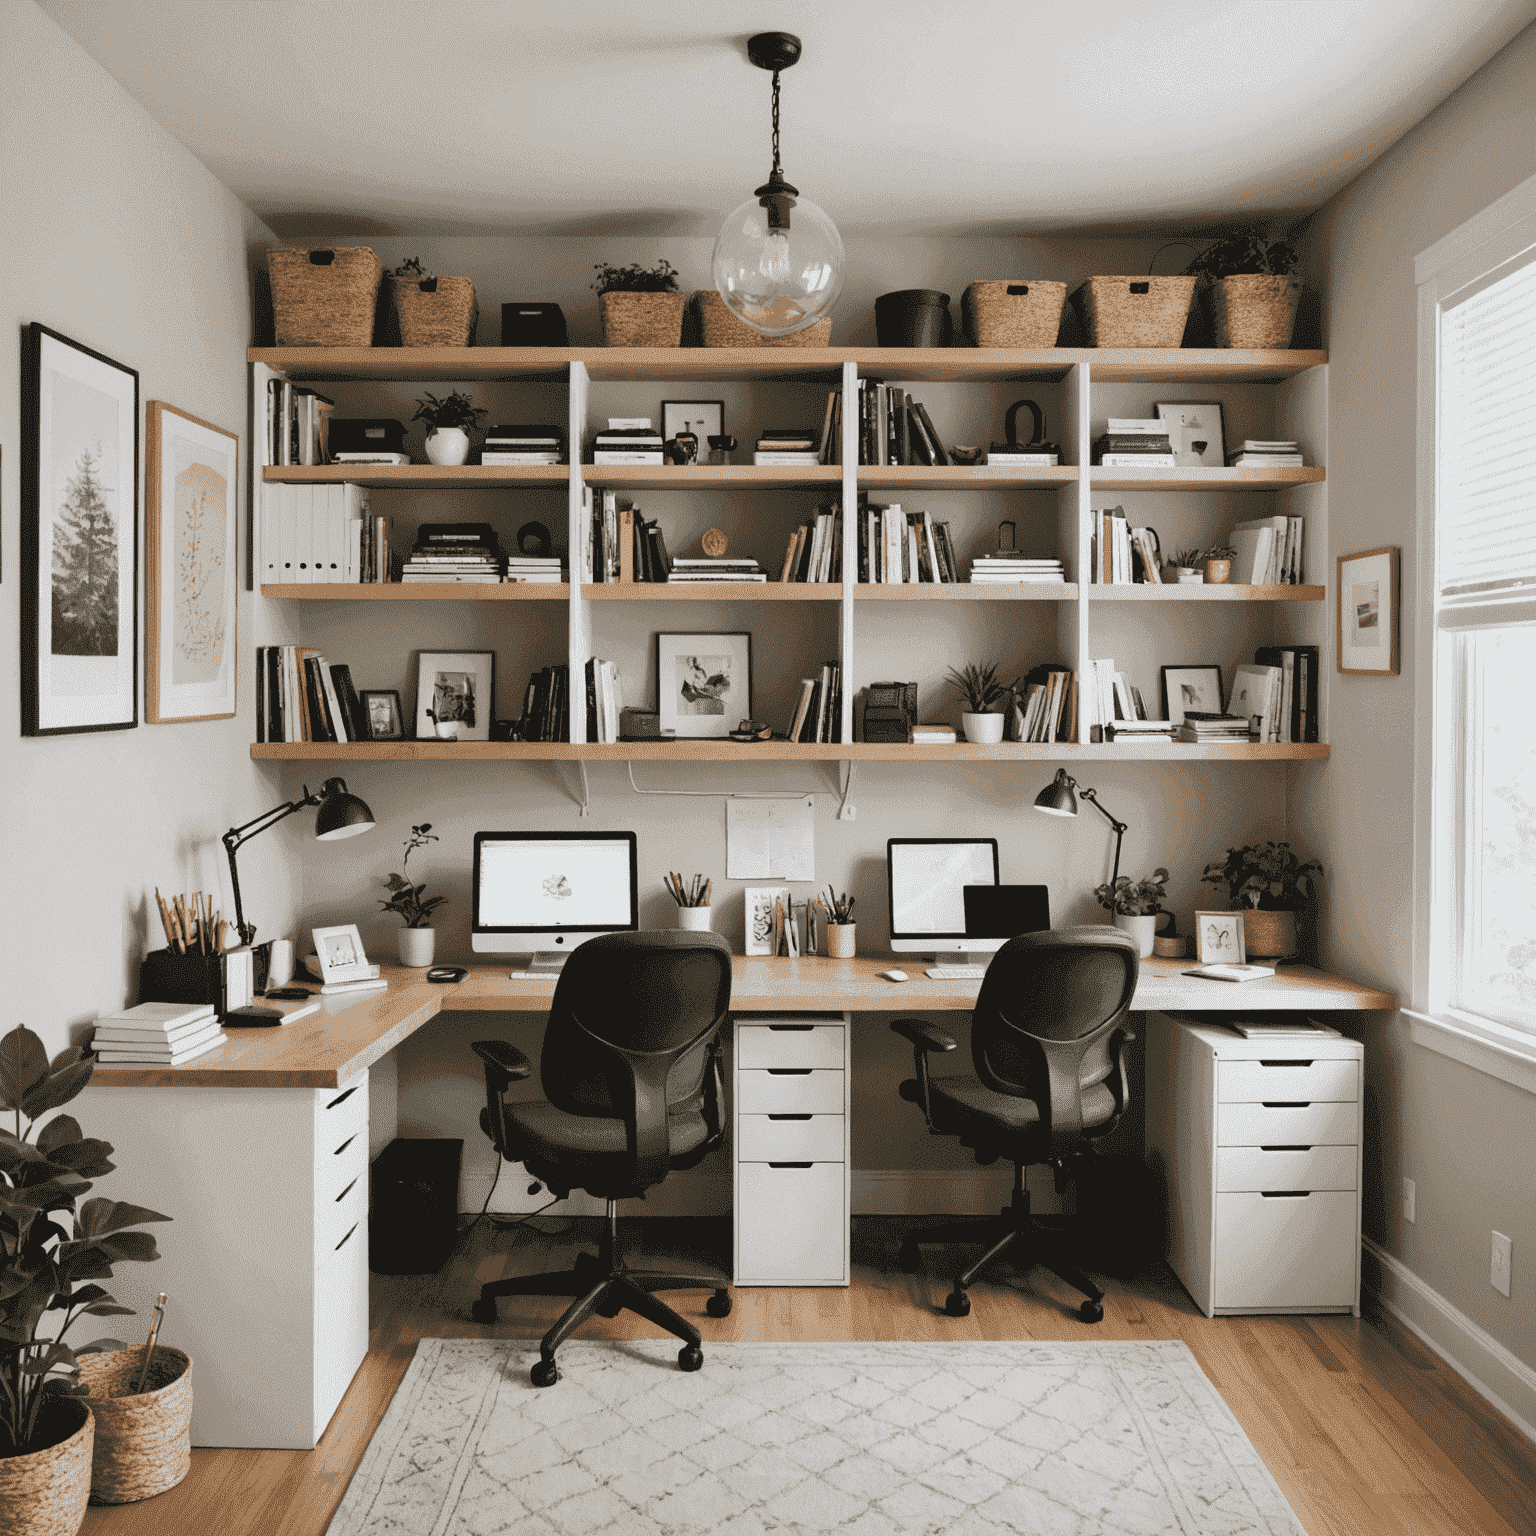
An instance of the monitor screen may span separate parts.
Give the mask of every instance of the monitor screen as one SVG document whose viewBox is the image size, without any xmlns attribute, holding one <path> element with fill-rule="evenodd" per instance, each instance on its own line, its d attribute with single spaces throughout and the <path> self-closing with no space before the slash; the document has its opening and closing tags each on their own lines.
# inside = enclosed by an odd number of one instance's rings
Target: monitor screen
<svg viewBox="0 0 1536 1536">
<path fill-rule="evenodd" d="M 933 949 L 939 939 L 941 949 L 965 948 L 966 928 L 963 890 L 966 885 L 994 885 L 998 883 L 998 854 L 996 839 L 890 839 L 887 846 L 892 950 Z"/>
<path fill-rule="evenodd" d="M 1006 940 L 1022 934 L 1050 930 L 1048 886 L 1042 885 L 967 885 L 963 892 L 967 936 L 973 938 Z"/>
<path fill-rule="evenodd" d="M 628 832 L 552 833 L 480 832 L 474 839 L 472 945 L 479 952 L 518 954 L 572 947 L 595 933 L 638 929 L 638 882 L 636 834 Z"/>
</svg>

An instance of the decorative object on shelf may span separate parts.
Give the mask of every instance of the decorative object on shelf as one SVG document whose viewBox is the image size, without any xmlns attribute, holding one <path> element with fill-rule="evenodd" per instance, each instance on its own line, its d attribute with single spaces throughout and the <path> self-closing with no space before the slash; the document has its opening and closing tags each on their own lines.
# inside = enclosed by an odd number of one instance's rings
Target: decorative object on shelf
<svg viewBox="0 0 1536 1536">
<path fill-rule="evenodd" d="M 318 965 L 323 985 L 369 980 L 376 976 L 376 968 L 370 964 L 356 924 L 346 924 L 312 928 L 313 956 Z"/>
<path fill-rule="evenodd" d="M 274 808 L 240 826 L 230 828 L 221 839 L 226 850 L 235 909 L 235 926 L 241 944 L 250 945 L 254 940 L 257 927 L 244 921 L 236 858 L 238 849 L 254 837 L 299 810 L 316 806 L 315 838 L 322 841 L 337 841 L 369 831 L 375 824 L 373 814 L 365 802 L 348 791 L 344 779 L 328 778 L 313 795 L 304 785 L 302 797 Z"/>
<path fill-rule="evenodd" d="M 49 1113 L 74 1099 L 90 1082 L 96 1063 L 81 1044 L 70 1045 L 51 1059 L 38 1035 L 19 1025 L 0 1040 L 0 1112 L 15 1120 L 0 1178 L 0 1194 L 7 1211 L 7 1239 L 0 1247 L 0 1322 L 8 1342 L 0 1358 L 0 1530 L 70 1536 L 79 1529 L 90 1493 L 95 1422 L 77 1381 L 69 1379 L 78 1357 L 123 1345 L 113 1338 L 71 1347 L 61 1337 L 81 1316 L 131 1315 L 97 1281 L 111 1278 L 114 1263 L 158 1259 L 153 1235 L 137 1228 L 172 1218 L 123 1201 L 87 1197 L 93 1180 L 113 1171 L 112 1146 L 86 1137 L 73 1117 Z M 39 1328 L 50 1314 L 62 1314 L 62 1326 L 39 1338 Z M 51 1117 L 33 1139 L 43 1116 Z"/>
<path fill-rule="evenodd" d="M 693 436 L 695 444 L 711 436 L 724 433 L 723 400 L 706 401 L 662 401 L 661 406 L 661 436 L 668 441 L 676 439 L 685 434 Z"/>
<path fill-rule="evenodd" d="M 698 438 L 694 433 L 684 431 L 664 442 L 664 453 L 667 461 L 674 465 L 685 466 L 696 464 L 698 460 Z"/>
<path fill-rule="evenodd" d="M 137 709 L 138 373 L 36 322 L 25 330 L 22 377 L 21 654 L 22 735 L 37 736 L 135 728 Z"/>
<path fill-rule="evenodd" d="M 402 965 L 417 968 L 429 966 L 434 958 L 435 934 L 428 920 L 435 909 L 447 901 L 447 897 L 440 895 L 423 900 L 426 883 L 414 884 L 407 874 L 410 853 L 440 839 L 431 830 L 431 822 L 411 826 L 411 835 L 405 840 L 401 872 L 388 875 L 384 881 L 391 894 L 389 899 L 380 901 L 380 910 L 396 913 L 405 924 L 397 936 L 399 957 Z"/>
<path fill-rule="evenodd" d="M 159 401 L 150 401 L 146 421 L 146 643 L 145 718 L 152 723 L 227 718 L 236 713 L 238 436 Z"/>
<path fill-rule="evenodd" d="M 909 289 L 880 295 L 875 302 L 877 344 L 881 347 L 922 348 L 951 346 L 953 339 L 953 321 L 949 310 L 950 296 L 937 290 Z"/>
<path fill-rule="evenodd" d="M 1038 794 L 1034 802 L 1034 808 L 1042 813 L 1073 818 L 1078 814 L 1077 795 L 1089 801 L 1109 823 L 1115 835 L 1115 845 L 1111 878 L 1109 884 L 1111 889 L 1118 888 L 1118 872 L 1123 836 L 1129 825 L 1114 817 L 1100 802 L 1094 789 L 1081 787 L 1076 780 L 1063 769 L 1059 769 L 1053 781 Z"/>
<path fill-rule="evenodd" d="M 729 545 L 728 537 L 722 529 L 712 527 L 706 530 L 701 539 L 701 546 L 706 556 L 712 559 L 720 559 L 726 556 Z"/>
<path fill-rule="evenodd" d="M 567 326 L 560 305 L 554 303 L 514 302 L 502 304 L 501 346 L 506 347 L 553 347 L 564 348 L 568 346 Z"/>
<path fill-rule="evenodd" d="M 677 290 L 677 273 L 668 260 L 662 259 L 649 269 L 637 263 L 618 268 L 604 263 L 594 264 L 598 275 L 591 285 L 597 292 L 606 347 L 680 347 L 686 297 Z"/>
<path fill-rule="evenodd" d="M 402 347 L 467 347 L 473 344 L 479 310 L 472 279 L 459 276 L 438 276 L 425 270 L 418 258 L 409 258 L 389 274 Z"/>
<path fill-rule="evenodd" d="M 1267 240 L 1258 230 L 1250 230 L 1217 240 L 1200 252 L 1185 270 L 1196 276 L 1210 301 L 1216 347 L 1264 349 L 1289 348 L 1302 286 L 1295 274 L 1299 262 L 1295 249 L 1287 240 Z"/>
<path fill-rule="evenodd" d="M 1315 900 L 1323 866 L 1316 860 L 1302 860 L 1286 842 L 1271 842 L 1228 849 L 1224 862 L 1207 864 L 1200 880 L 1223 889 L 1231 907 L 1243 909 L 1246 951 L 1261 957 L 1294 958 L 1297 951 L 1297 916 L 1307 911 Z"/>
<path fill-rule="evenodd" d="M 1158 917 L 1164 914 L 1163 902 L 1166 898 L 1169 871 L 1160 867 L 1154 870 L 1153 876 L 1134 883 L 1127 877 L 1117 877 L 1112 883 L 1105 883 L 1095 888 L 1093 894 L 1101 906 L 1112 913 L 1114 925 L 1131 934 L 1137 943 L 1139 956 L 1144 959 L 1152 955 Z"/>
<path fill-rule="evenodd" d="M 729 721 L 751 715 L 751 634 L 746 632 L 722 633 L 659 633 L 656 638 L 659 725 L 663 732 L 671 730 L 680 738 L 719 738 L 729 736 Z"/>
<path fill-rule="evenodd" d="M 426 420 L 429 428 L 425 446 L 427 457 L 434 465 L 445 466 L 462 465 L 467 461 L 470 449 L 469 430 L 475 427 L 488 411 L 474 405 L 468 394 L 455 390 L 442 399 L 428 391 L 415 402 L 417 408 L 411 420 Z"/>
<path fill-rule="evenodd" d="M 1223 912 L 1195 911 L 1196 957 L 1201 965 L 1220 962 L 1235 964 L 1245 964 L 1247 956 L 1244 931 L 1245 914 L 1237 911 Z"/>
<path fill-rule="evenodd" d="M 1189 547 L 1175 552 L 1164 565 L 1164 569 L 1172 572 L 1176 584 L 1203 584 L 1205 579 L 1201 566 L 1202 552 L 1198 547 Z"/>
<path fill-rule="evenodd" d="M 1186 713 L 1191 711 L 1219 716 L 1225 708 L 1221 669 L 1219 665 L 1193 664 L 1161 666 L 1162 716 L 1175 727 L 1181 724 Z"/>
<path fill-rule="evenodd" d="M 1067 288 L 1062 282 L 1031 280 L 989 280 L 970 283 L 962 296 L 962 321 L 965 339 L 972 347 L 1051 348 L 1057 345 Z"/>
<path fill-rule="evenodd" d="M 1012 701 L 1018 682 L 1005 683 L 997 676 L 997 663 L 967 663 L 960 669 L 948 668 L 946 678 L 963 696 L 968 707 L 962 714 L 962 725 L 968 743 L 994 745 L 1001 742 L 1006 718 L 1006 704 Z"/>
<path fill-rule="evenodd" d="M 709 436 L 707 440 L 709 451 L 708 463 L 713 466 L 729 466 L 731 462 L 731 455 L 738 446 L 738 441 L 734 436 L 723 434 Z"/>
<path fill-rule="evenodd" d="M 1171 449 L 1178 467 L 1223 468 L 1225 464 L 1222 406 L 1219 402 L 1161 402 L 1154 404 L 1154 415 L 1167 423 Z"/>
<path fill-rule="evenodd" d="M 279 347 L 368 347 L 372 346 L 377 297 L 383 273 L 382 263 L 372 249 L 365 247 L 342 247 L 329 249 L 273 249 L 267 255 L 275 325 L 275 344 Z"/>
<path fill-rule="evenodd" d="M 1206 584 L 1218 585 L 1230 582 L 1232 571 L 1232 565 L 1236 552 L 1231 545 L 1218 545 L 1206 550 L 1203 556 L 1203 567 Z"/>
<path fill-rule="evenodd" d="M 1394 545 L 1336 558 L 1337 622 L 1336 666 L 1339 674 L 1387 676 L 1399 674 L 1399 617 L 1400 549 Z"/>
<path fill-rule="evenodd" d="M 715 287 L 731 313 L 765 336 L 782 337 L 801 332 L 827 316 L 843 285 L 845 262 L 843 243 L 831 218 L 784 179 L 780 161 L 779 126 L 780 74 L 801 59 L 801 39 L 785 32 L 765 32 L 748 39 L 748 57 L 754 66 L 772 72 L 772 167 L 769 179 L 746 202 L 726 216 L 715 242 L 711 263 Z"/>
<path fill-rule="evenodd" d="M 1181 344 L 1197 279 L 1192 276 L 1139 277 L 1131 276 L 1094 276 L 1073 292 L 1071 299 L 1080 312 L 1088 346 L 1098 348 L 1119 347 L 1177 349 Z"/>
<path fill-rule="evenodd" d="M 951 446 L 948 451 L 950 457 L 955 465 L 963 467 L 971 467 L 980 463 L 986 456 L 985 450 L 978 446 L 957 444 Z"/>
<path fill-rule="evenodd" d="M 772 739 L 772 729 L 770 723 L 744 719 L 729 734 L 731 740 L 744 743 L 768 741 Z"/>
<path fill-rule="evenodd" d="M 1010 406 L 1005 417 L 1005 440 L 990 444 L 986 460 L 989 466 L 1050 467 L 1060 462 L 1060 446 L 1045 439 L 1046 415 L 1035 401 L 1021 398 Z M 1031 440 L 1023 445 L 1018 440 L 1017 419 L 1020 409 L 1028 409 L 1032 422 Z"/>
<path fill-rule="evenodd" d="M 427 711 L 428 718 L 432 721 L 435 734 L 437 739 L 445 741 L 455 741 L 459 738 L 461 722 L 456 718 L 439 718 L 430 707 Z"/>
<path fill-rule="evenodd" d="M 445 652 L 418 652 L 418 670 L 415 735 L 419 739 L 442 737 L 440 726 L 451 723 L 457 726 L 457 739 L 467 741 L 489 741 L 489 724 L 494 708 L 494 652 Z"/>
<path fill-rule="evenodd" d="M 367 721 L 368 739 L 378 741 L 404 740 L 403 715 L 398 690 L 359 690 L 359 696 Z"/>
<path fill-rule="evenodd" d="M 738 348 L 761 347 L 791 348 L 826 347 L 831 345 L 831 316 L 824 316 L 798 331 L 782 335 L 765 334 L 736 316 L 716 289 L 694 291 L 693 301 L 703 345 L 707 348 Z"/>
</svg>

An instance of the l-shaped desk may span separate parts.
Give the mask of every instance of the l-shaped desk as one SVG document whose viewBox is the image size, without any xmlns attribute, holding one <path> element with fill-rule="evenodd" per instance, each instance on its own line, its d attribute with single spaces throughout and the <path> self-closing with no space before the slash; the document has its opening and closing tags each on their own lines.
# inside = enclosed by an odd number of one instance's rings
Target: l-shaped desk
<svg viewBox="0 0 1536 1536">
<path fill-rule="evenodd" d="M 164 1258 L 152 1267 L 131 1266 L 113 1285 L 119 1297 L 146 1314 L 158 1289 L 172 1296 L 166 1336 L 197 1362 L 193 1438 L 196 1445 L 313 1448 L 367 1352 L 368 1069 L 443 1011 L 544 1012 L 555 990 L 548 981 L 511 980 L 504 965 L 475 965 L 460 984 L 428 984 L 422 972 L 385 967 L 388 990 L 323 998 L 320 1012 L 278 1029 L 240 1030 L 216 1051 L 179 1068 L 98 1068 L 80 1106 L 83 1124 L 114 1144 L 121 1173 L 110 1177 L 102 1193 L 167 1211 L 174 1223 L 156 1230 Z M 732 1014 L 970 1011 L 980 983 L 930 980 L 914 964 L 904 985 L 881 978 L 889 958 L 783 960 L 737 956 L 733 970 Z M 1192 961 L 1144 960 L 1134 1011 L 1216 1010 L 1333 1012 L 1396 1008 L 1395 996 L 1307 966 L 1286 966 L 1274 977 L 1235 985 L 1184 977 Z"/>
</svg>

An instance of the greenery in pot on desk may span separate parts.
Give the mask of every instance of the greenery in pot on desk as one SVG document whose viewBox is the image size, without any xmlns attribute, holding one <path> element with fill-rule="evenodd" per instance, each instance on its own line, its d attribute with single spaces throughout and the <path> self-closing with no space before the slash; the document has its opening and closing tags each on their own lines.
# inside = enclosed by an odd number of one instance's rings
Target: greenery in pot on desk
<svg viewBox="0 0 1536 1536">
<path fill-rule="evenodd" d="M 1291 958 L 1297 951 L 1297 916 L 1309 910 L 1315 899 L 1322 866 L 1317 860 L 1304 860 L 1285 842 L 1271 842 L 1228 849 L 1224 862 L 1207 864 L 1200 880 L 1224 889 L 1229 910 L 1243 909 L 1245 950 L 1249 956 Z"/>
<path fill-rule="evenodd" d="M 423 899 L 426 883 L 414 884 L 404 872 L 390 874 L 384 881 L 391 893 L 388 900 L 380 901 L 381 910 L 399 915 L 406 925 L 399 934 L 399 953 L 402 964 L 418 967 L 432 964 L 435 937 L 428 920 L 435 909 L 448 901 L 444 895 Z M 402 870 L 408 867 L 410 853 L 438 840 L 429 823 L 412 826 L 410 836 L 405 840 Z"/>
<path fill-rule="evenodd" d="M 1157 917 L 1165 910 L 1163 903 L 1167 894 L 1168 870 L 1161 867 L 1154 870 L 1153 876 L 1134 882 L 1127 876 L 1119 876 L 1113 885 L 1107 882 L 1095 888 L 1094 894 L 1100 905 L 1113 914 L 1114 925 L 1135 937 L 1142 959 L 1152 954 Z"/>
</svg>

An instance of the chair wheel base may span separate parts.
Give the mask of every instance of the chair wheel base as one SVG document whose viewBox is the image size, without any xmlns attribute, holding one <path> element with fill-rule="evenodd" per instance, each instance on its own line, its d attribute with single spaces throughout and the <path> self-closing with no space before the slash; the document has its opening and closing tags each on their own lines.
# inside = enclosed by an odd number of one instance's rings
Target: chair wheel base
<svg viewBox="0 0 1536 1536">
<path fill-rule="evenodd" d="M 497 1320 L 497 1307 L 494 1299 L 487 1299 L 482 1297 L 475 1300 L 470 1308 L 472 1320 L 480 1324 L 494 1324 Z"/>
<path fill-rule="evenodd" d="M 1084 1301 L 1078 1309 L 1080 1319 L 1085 1323 L 1096 1324 L 1103 1320 L 1104 1313 L 1102 1300 L 1090 1298 Z"/>
<path fill-rule="evenodd" d="M 916 1244 L 903 1243 L 898 1250 L 897 1259 L 898 1267 L 904 1272 L 909 1274 L 914 1273 L 921 1267 L 921 1253 Z"/>
<path fill-rule="evenodd" d="M 957 1291 L 951 1293 L 946 1297 L 945 1306 L 945 1313 L 952 1317 L 964 1317 L 970 1315 L 971 1305 L 969 1297 L 965 1293 Z"/>
<path fill-rule="evenodd" d="M 556 1363 L 553 1359 L 542 1359 L 530 1369 L 530 1381 L 533 1386 L 541 1388 L 553 1386 L 559 1379 L 559 1373 Z"/>
<path fill-rule="evenodd" d="M 726 1290 L 719 1290 L 706 1301 L 706 1313 L 713 1318 L 724 1318 L 731 1314 L 733 1303 L 732 1298 Z"/>
<path fill-rule="evenodd" d="M 703 1356 L 701 1348 L 694 1346 L 686 1346 L 679 1352 L 678 1361 L 680 1369 L 685 1372 L 692 1372 L 701 1369 L 703 1362 Z"/>
</svg>

